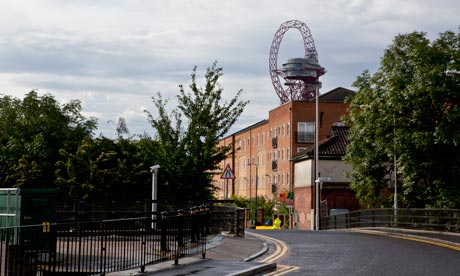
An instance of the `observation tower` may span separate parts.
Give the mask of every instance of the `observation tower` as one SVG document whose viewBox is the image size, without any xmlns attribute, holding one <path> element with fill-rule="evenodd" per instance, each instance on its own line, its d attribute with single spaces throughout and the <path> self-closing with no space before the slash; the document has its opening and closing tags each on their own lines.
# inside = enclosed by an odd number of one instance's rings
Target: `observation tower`
<svg viewBox="0 0 460 276">
<path fill-rule="evenodd" d="M 319 77 L 325 74 L 327 70 L 319 65 L 317 52 L 315 47 L 313 38 L 309 29 L 306 24 L 297 20 L 293 20 L 282 23 L 276 33 L 272 42 L 269 59 L 269 66 L 272 82 L 276 92 L 282 104 L 290 101 L 301 100 L 309 100 L 315 97 L 317 86 L 321 85 Z M 280 70 L 277 63 L 279 48 L 285 33 L 291 28 L 298 29 L 303 39 L 304 47 L 304 57 L 290 58 L 286 63 L 282 64 L 282 68 Z"/>
</svg>

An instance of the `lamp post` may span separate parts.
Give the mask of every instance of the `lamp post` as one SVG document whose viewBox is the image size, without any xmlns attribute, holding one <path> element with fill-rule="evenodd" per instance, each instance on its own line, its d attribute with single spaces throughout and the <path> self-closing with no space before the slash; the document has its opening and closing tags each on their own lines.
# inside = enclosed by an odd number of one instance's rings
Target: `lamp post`
<svg viewBox="0 0 460 276">
<path fill-rule="evenodd" d="M 152 174 L 152 209 L 151 207 L 152 215 L 152 229 L 153 229 L 155 225 L 154 222 L 156 217 L 157 207 L 157 180 L 158 170 L 160 167 L 160 165 L 155 165 L 150 167 L 150 171 Z"/>
<path fill-rule="evenodd" d="M 315 88 L 315 146 L 314 155 L 315 159 L 314 163 L 315 171 L 315 229 L 319 231 L 319 200 L 320 196 L 319 191 L 319 181 L 320 183 L 319 176 L 319 121 L 319 89 L 321 85 L 321 82 L 317 82 Z"/>
<path fill-rule="evenodd" d="M 396 145 L 396 116 L 393 112 L 393 143 L 394 151 L 393 155 L 394 169 L 394 222 L 396 227 L 398 220 L 398 199 L 397 192 L 398 194 L 397 183 L 397 164 Z"/>
<path fill-rule="evenodd" d="M 257 209 L 258 205 L 257 201 L 258 197 L 258 164 L 259 163 L 257 159 L 257 163 L 256 164 L 250 163 L 247 165 L 252 166 L 252 165 L 256 166 L 256 172 L 255 189 L 255 203 L 254 220 L 254 224 L 258 223 L 257 222 Z"/>
</svg>

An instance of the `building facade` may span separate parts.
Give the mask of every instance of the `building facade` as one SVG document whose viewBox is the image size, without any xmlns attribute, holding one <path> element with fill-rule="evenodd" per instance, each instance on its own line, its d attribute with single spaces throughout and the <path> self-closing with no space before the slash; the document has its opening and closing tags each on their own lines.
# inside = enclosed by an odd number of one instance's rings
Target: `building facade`
<svg viewBox="0 0 460 276">
<path fill-rule="evenodd" d="M 352 211 L 359 209 L 360 205 L 354 193 L 349 186 L 351 179 L 347 176 L 347 172 L 351 172 L 351 165 L 343 162 L 342 159 L 346 152 L 348 127 L 346 126 L 332 126 L 329 137 L 319 143 L 319 149 L 318 172 L 320 177 L 328 180 L 315 185 L 315 163 L 314 156 L 315 146 L 311 147 L 299 153 L 292 158 L 295 176 L 294 183 L 294 199 L 295 207 L 291 218 L 296 229 L 315 229 L 316 201 L 317 195 L 320 202 L 318 211 L 321 217 L 330 215 L 331 210 Z M 318 188 L 318 194 L 316 194 L 316 188 Z"/>
<path fill-rule="evenodd" d="M 295 177 L 294 164 L 291 160 L 293 156 L 313 146 L 315 141 L 315 99 L 308 101 L 290 101 L 268 112 L 268 119 L 258 122 L 248 127 L 221 139 L 219 145 L 228 145 L 234 143 L 234 148 L 231 154 L 220 164 L 223 171 L 228 164 L 234 172 L 235 179 L 220 179 L 220 175 L 215 175 L 214 182 L 217 188 L 215 196 L 219 199 L 226 199 L 233 195 L 248 198 L 263 196 L 269 199 L 277 199 L 281 193 L 294 192 L 294 181 Z M 319 96 L 318 100 L 319 104 L 318 119 L 319 141 L 327 139 L 333 126 L 343 126 L 341 117 L 347 113 L 347 105 L 344 101 L 346 97 L 354 95 L 353 91 L 339 87 Z"/>
</svg>

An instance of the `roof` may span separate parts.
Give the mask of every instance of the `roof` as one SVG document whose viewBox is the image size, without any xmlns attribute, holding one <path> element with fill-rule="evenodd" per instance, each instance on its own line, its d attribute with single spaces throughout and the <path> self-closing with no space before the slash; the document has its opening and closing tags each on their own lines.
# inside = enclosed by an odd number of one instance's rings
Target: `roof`
<svg viewBox="0 0 460 276">
<path fill-rule="evenodd" d="M 261 125 L 268 123 L 268 121 L 269 120 L 265 119 L 258 122 L 248 126 L 227 136 L 228 137 L 238 134 L 243 133 L 251 129 L 253 129 L 259 127 Z"/>
<path fill-rule="evenodd" d="M 318 101 L 321 102 L 341 102 L 343 103 L 347 97 L 355 95 L 357 93 L 352 90 L 341 87 L 337 87 L 337 88 L 331 90 L 323 94 L 319 95 Z M 225 138 L 231 137 L 231 136 L 243 133 L 249 130 L 256 128 L 261 125 L 268 123 L 269 122 L 268 118 L 260 121 L 246 127 L 245 128 L 235 132 L 228 134 Z M 311 101 L 315 101 L 315 97 L 309 100 Z"/>
<path fill-rule="evenodd" d="M 347 138 L 349 127 L 347 126 L 333 126 L 331 129 L 331 133 L 328 138 L 319 142 L 319 159 L 329 159 L 340 160 L 346 153 L 346 148 L 348 144 Z M 315 146 L 313 145 L 295 155 L 292 158 L 293 161 L 299 161 L 313 158 L 314 156 Z"/>
<path fill-rule="evenodd" d="M 352 90 L 341 87 L 338 87 L 330 91 L 320 95 L 318 99 L 320 103 L 321 102 L 344 102 L 347 97 L 355 95 L 357 93 Z"/>
</svg>

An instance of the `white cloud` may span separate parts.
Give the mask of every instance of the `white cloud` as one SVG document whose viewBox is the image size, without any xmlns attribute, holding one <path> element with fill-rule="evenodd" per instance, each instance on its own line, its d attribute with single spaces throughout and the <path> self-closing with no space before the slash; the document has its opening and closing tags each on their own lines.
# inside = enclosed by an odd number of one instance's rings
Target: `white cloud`
<svg viewBox="0 0 460 276">
<path fill-rule="evenodd" d="M 436 38 L 438 33 L 448 30 L 458 31 L 460 2 L 453 0 L 368 1 L 364 0 L 308 1 L 289 0 L 283 1 L 213 1 L 203 0 L 181 1 L 177 0 L 159 1 L 135 0 L 2 0 L 0 6 L 0 93 L 21 97 L 32 89 L 38 89 L 42 93 L 51 93 L 64 102 L 76 98 L 82 101 L 85 114 L 99 117 L 99 128 L 105 134 L 114 135 L 114 127 L 106 122 L 124 116 L 132 133 L 151 131 L 142 109 L 152 109 L 151 98 L 159 90 L 165 98 L 170 98 L 173 107 L 178 84 L 189 84 L 192 67 L 197 64 L 201 73 L 217 59 L 224 70 L 224 97 L 229 99 L 240 89 L 244 90 L 242 99 L 251 101 L 236 127 L 256 122 L 267 117 L 269 110 L 277 106 L 279 101 L 273 89 L 268 71 L 268 57 L 273 36 L 282 22 L 294 19 L 301 20 L 309 26 L 316 44 L 320 62 L 329 71 L 322 79 L 324 92 L 339 86 L 348 87 L 364 69 L 375 70 L 385 49 L 397 34 L 415 31 L 426 31 L 431 39 Z M 278 58 L 278 65 L 288 58 L 303 55 L 302 39 L 296 30 L 289 30 L 282 42 Z"/>
</svg>

